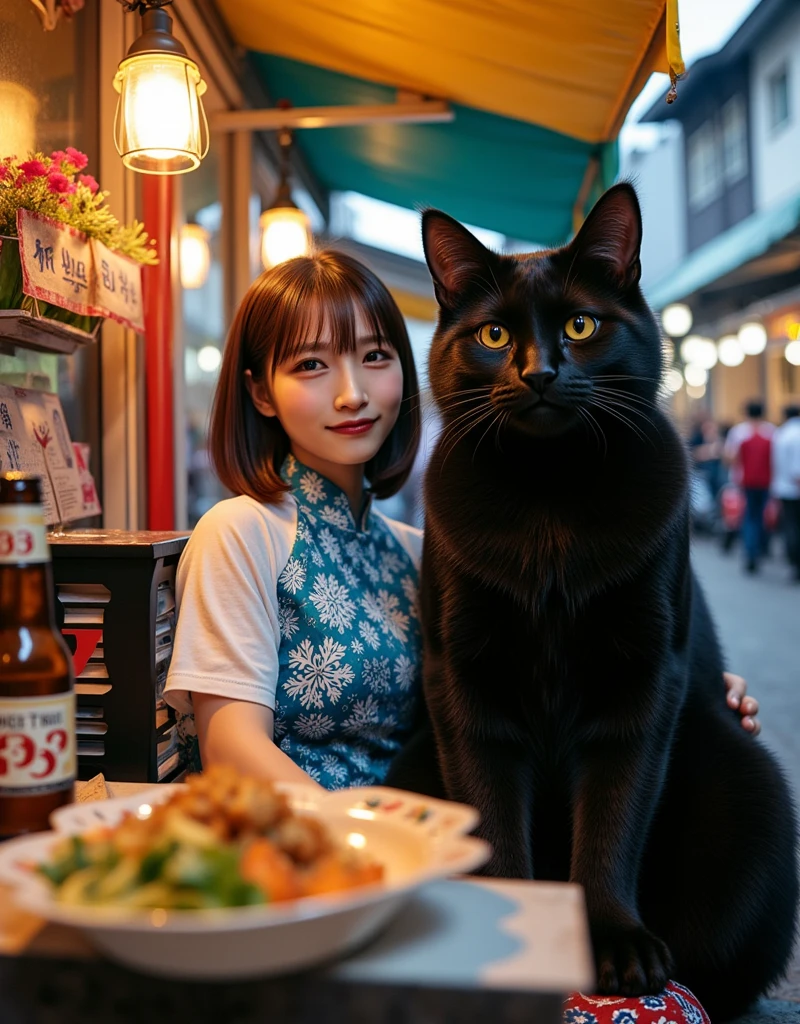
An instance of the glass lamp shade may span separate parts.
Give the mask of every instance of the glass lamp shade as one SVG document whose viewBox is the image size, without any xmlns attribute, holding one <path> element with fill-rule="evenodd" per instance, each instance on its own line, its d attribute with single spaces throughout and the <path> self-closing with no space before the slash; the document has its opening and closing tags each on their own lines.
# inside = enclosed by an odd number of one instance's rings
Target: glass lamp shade
<svg viewBox="0 0 800 1024">
<path fill-rule="evenodd" d="M 293 205 L 280 205 L 267 210 L 260 216 L 261 238 L 261 252 L 263 267 L 267 269 L 292 258 L 305 255 L 311 250 L 312 238 L 309 219 L 305 213 Z"/>
<path fill-rule="evenodd" d="M 197 65 L 189 58 L 183 45 L 172 33 L 172 20 L 165 10 L 149 8 L 142 15 L 142 33 L 131 46 L 114 79 L 114 86 L 120 94 L 115 117 L 114 134 L 116 147 L 127 167 L 140 172 L 158 174 L 179 174 L 195 169 L 206 154 L 209 142 L 208 126 L 200 97 L 206 89 Z"/>
<path fill-rule="evenodd" d="M 115 121 L 115 143 L 126 167 L 140 172 L 158 174 L 179 174 L 196 169 L 208 150 L 208 128 L 201 100 L 206 87 L 194 62 L 177 54 L 161 54 L 145 53 L 128 58 L 122 62 L 114 81 L 115 87 L 120 92 Z"/>
<path fill-rule="evenodd" d="M 796 366 L 800 366 L 800 340 L 793 340 L 786 345 L 784 352 L 785 359 L 792 365 Z"/>
<path fill-rule="evenodd" d="M 187 289 L 199 289 L 205 284 L 209 272 L 211 257 L 207 231 L 198 224 L 190 223 L 182 226 L 180 234 L 180 273 L 182 288 Z"/>
</svg>

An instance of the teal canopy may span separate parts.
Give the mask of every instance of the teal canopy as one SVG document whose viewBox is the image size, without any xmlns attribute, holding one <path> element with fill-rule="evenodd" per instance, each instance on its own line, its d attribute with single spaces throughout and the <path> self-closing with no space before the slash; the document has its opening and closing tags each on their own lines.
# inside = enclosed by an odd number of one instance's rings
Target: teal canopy
<svg viewBox="0 0 800 1024">
<path fill-rule="evenodd" d="M 294 138 L 319 182 L 330 191 L 354 191 L 407 208 L 438 207 L 462 221 L 546 246 L 559 245 L 571 236 L 573 207 L 591 157 L 600 159 L 600 172 L 588 202 L 614 181 L 617 170 L 617 143 L 592 144 L 539 126 L 452 103 L 456 119 L 451 124 L 390 124 L 298 130 Z M 287 99 L 295 106 L 370 104 L 394 103 L 397 94 L 392 88 L 279 56 L 252 52 L 251 61 L 273 99 Z"/>
</svg>

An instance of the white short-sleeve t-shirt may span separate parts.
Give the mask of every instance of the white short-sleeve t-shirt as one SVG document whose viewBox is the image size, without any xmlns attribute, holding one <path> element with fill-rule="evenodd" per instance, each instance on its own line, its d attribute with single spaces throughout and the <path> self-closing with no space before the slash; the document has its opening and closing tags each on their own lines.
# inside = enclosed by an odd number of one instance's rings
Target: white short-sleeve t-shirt
<svg viewBox="0 0 800 1024">
<path fill-rule="evenodd" d="M 377 781 L 410 727 L 419 690 L 420 634 L 416 591 L 421 550 L 421 531 L 388 519 L 367 505 L 357 525 L 342 492 L 328 481 L 290 459 L 286 476 L 293 488 L 278 505 L 265 505 L 245 495 L 222 501 L 205 514 L 195 528 L 180 561 L 177 574 L 177 629 L 164 699 L 184 717 L 192 714 L 191 693 L 200 692 L 262 704 L 275 711 L 275 741 L 313 776 L 329 787 Z"/>
</svg>

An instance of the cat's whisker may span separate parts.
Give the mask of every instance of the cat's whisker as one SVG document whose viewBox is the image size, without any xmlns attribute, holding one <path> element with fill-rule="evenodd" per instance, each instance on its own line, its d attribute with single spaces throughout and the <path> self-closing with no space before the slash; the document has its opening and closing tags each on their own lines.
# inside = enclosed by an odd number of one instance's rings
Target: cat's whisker
<svg viewBox="0 0 800 1024">
<path fill-rule="evenodd" d="M 618 375 L 601 375 L 591 376 L 589 380 L 596 381 L 623 380 L 640 380 L 652 382 L 660 382 L 661 378 L 660 377 L 656 378 L 647 376 L 641 376 L 626 374 L 620 374 Z"/>
<path fill-rule="evenodd" d="M 651 399 L 645 398 L 641 396 L 630 393 L 619 388 L 611 387 L 604 385 L 594 385 L 591 390 L 606 393 L 632 400 L 649 406 L 655 408 L 658 404 Z"/>
<path fill-rule="evenodd" d="M 577 412 L 581 417 L 591 428 L 599 443 L 602 437 L 604 449 L 604 458 L 608 455 L 608 447 L 606 438 L 601 426 L 588 410 L 578 407 Z"/>
<path fill-rule="evenodd" d="M 638 415 L 654 428 L 660 439 L 661 433 L 652 417 L 647 415 L 643 410 L 630 405 L 623 401 L 616 398 L 601 395 L 601 400 L 616 408 L 625 410 L 634 415 Z"/>
<path fill-rule="evenodd" d="M 643 440 L 651 441 L 655 448 L 655 443 L 644 432 L 640 427 L 621 413 L 600 399 L 594 398 L 590 403 L 626 425 L 638 436 Z"/>
<path fill-rule="evenodd" d="M 499 410 L 491 421 L 479 440 L 474 449 L 472 458 L 473 464 L 475 456 L 480 445 L 493 426 L 496 426 L 503 415 L 503 411 Z"/>
<path fill-rule="evenodd" d="M 447 459 L 461 440 L 468 435 L 470 431 L 474 429 L 481 424 L 484 420 L 492 415 L 495 411 L 494 407 L 490 407 L 488 410 L 484 410 L 476 416 L 474 420 L 461 425 L 458 431 L 448 439 L 449 443 L 442 465 L 443 469 Z"/>
</svg>

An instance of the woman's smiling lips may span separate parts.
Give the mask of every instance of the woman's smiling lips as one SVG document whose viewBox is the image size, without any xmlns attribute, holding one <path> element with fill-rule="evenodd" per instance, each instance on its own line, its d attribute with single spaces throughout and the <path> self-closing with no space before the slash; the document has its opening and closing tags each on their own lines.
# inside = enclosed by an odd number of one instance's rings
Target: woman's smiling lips
<svg viewBox="0 0 800 1024">
<path fill-rule="evenodd" d="M 330 430 L 339 434 L 350 435 L 358 435 L 363 434 L 369 431 L 379 417 L 373 419 L 369 419 L 349 420 L 335 426 L 325 427 Z"/>
</svg>

